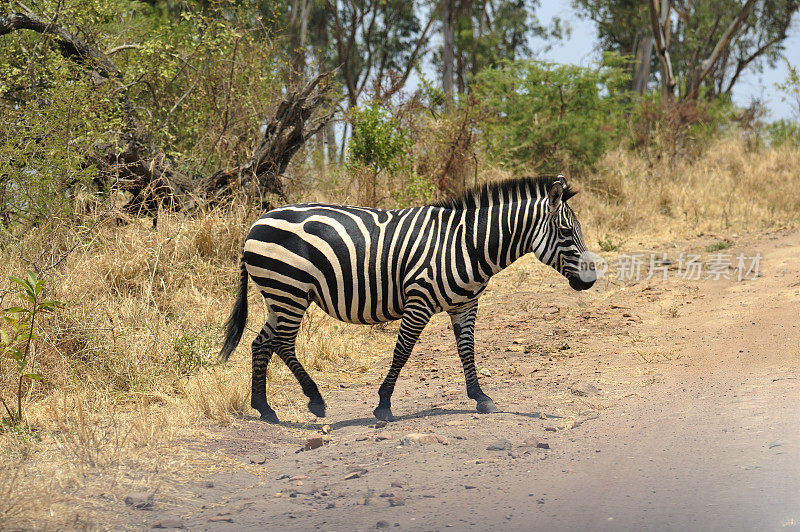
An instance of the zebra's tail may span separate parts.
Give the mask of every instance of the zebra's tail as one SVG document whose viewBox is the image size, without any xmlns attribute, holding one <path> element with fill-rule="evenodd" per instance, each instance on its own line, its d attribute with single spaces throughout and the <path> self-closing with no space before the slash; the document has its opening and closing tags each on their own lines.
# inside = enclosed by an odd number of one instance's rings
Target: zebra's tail
<svg viewBox="0 0 800 532">
<path fill-rule="evenodd" d="M 247 297 L 248 287 L 248 274 L 243 257 L 241 263 L 240 282 L 238 296 L 230 316 L 225 324 L 226 332 L 225 339 L 219 357 L 222 362 L 227 361 L 230 355 L 234 350 L 240 341 L 246 324 L 248 312 L 248 301 Z"/>
</svg>

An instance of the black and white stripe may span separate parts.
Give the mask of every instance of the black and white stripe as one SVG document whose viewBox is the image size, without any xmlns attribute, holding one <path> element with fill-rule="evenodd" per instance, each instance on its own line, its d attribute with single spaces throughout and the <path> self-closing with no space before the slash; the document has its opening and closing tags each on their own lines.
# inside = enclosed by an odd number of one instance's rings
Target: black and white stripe
<svg viewBox="0 0 800 532">
<path fill-rule="evenodd" d="M 433 314 L 444 310 L 450 314 L 466 379 L 468 397 L 477 401 L 478 412 L 493 412 L 497 410 L 491 399 L 481 391 L 474 362 L 474 328 L 478 299 L 492 276 L 529 251 L 567 277 L 572 287 L 579 290 L 590 288 L 595 280 L 579 274 L 579 259 L 586 250 L 579 224 L 566 201 L 573 193 L 562 176 L 518 179 L 481 186 L 454 199 L 432 205 L 398 210 L 387 210 L 316 203 L 291 205 L 273 209 L 258 220 L 252 227 L 244 245 L 239 296 L 227 325 L 227 334 L 220 356 L 225 361 L 241 339 L 247 316 L 247 281 L 252 278 L 269 306 L 268 320 L 252 346 L 253 363 L 252 404 L 264 420 L 276 422 L 278 417 L 266 401 L 266 367 L 274 352 L 286 363 L 301 385 L 313 414 L 325 416 L 325 404 L 316 385 L 295 357 L 295 341 L 305 310 L 313 301 L 331 316 L 350 323 L 370 324 L 402 319 L 391 366 L 379 392 L 379 403 L 374 413 L 380 419 L 393 420 L 390 402 L 395 383 L 419 336 Z"/>
</svg>

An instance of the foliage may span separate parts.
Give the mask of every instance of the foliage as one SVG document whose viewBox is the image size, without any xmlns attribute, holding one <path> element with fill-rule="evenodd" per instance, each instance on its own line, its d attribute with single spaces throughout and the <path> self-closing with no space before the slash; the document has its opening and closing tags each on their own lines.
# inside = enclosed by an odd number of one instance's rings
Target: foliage
<svg viewBox="0 0 800 532">
<path fill-rule="evenodd" d="M 347 107 L 351 108 L 357 105 L 365 88 L 371 86 L 378 87 L 388 80 L 390 85 L 389 92 L 399 89 L 405 82 L 411 70 L 427 47 L 429 25 L 425 26 L 420 16 L 428 9 L 432 18 L 435 10 L 427 1 L 387 0 L 366 2 L 362 0 L 337 0 L 325 3 L 328 8 L 310 23 L 316 21 L 315 31 L 311 32 L 321 52 L 321 64 L 336 68 L 347 95 Z"/>
<path fill-rule="evenodd" d="M 488 118 L 484 125 L 484 140 L 489 151 L 496 160 L 515 166 L 524 166 L 540 172 L 583 172 L 595 164 L 614 138 L 619 136 L 625 125 L 624 116 L 632 104 L 623 89 L 628 79 L 621 66 L 622 60 L 618 54 L 607 54 L 601 64 L 593 68 L 528 61 L 507 62 L 498 68 L 485 70 L 477 77 L 475 91 L 477 98 L 487 110 Z"/>
<path fill-rule="evenodd" d="M 603 50 L 617 52 L 622 55 L 633 55 L 636 41 L 650 34 L 650 22 L 647 2 L 624 0 L 573 0 L 572 3 L 579 16 L 588 18 L 595 22 L 597 28 L 599 44 Z"/>
<path fill-rule="evenodd" d="M 348 145 L 349 151 L 348 157 L 350 165 L 369 167 L 376 175 L 383 171 L 394 174 L 406 164 L 406 155 L 410 145 L 410 140 L 406 131 L 401 127 L 400 122 L 385 111 L 378 102 L 373 102 L 354 111 L 351 119 L 353 133 Z"/>
<path fill-rule="evenodd" d="M 800 106 L 800 75 L 798 68 L 786 61 L 787 75 L 785 80 L 776 84 L 776 88 L 781 92 L 781 99 L 791 105 L 794 117 L 794 120 L 786 119 L 778 119 L 766 125 L 766 131 L 770 144 L 776 147 L 783 146 L 800 147 Z"/>
<path fill-rule="evenodd" d="M 727 249 L 734 246 L 734 242 L 726 239 L 708 245 L 704 248 L 706 252 L 710 253 Z"/>
<path fill-rule="evenodd" d="M 391 194 L 397 208 L 403 208 L 431 202 L 435 196 L 437 189 L 436 184 L 426 177 L 411 173 L 408 178 L 407 185 L 400 190 Z"/>
<path fill-rule="evenodd" d="M 216 336 L 203 335 L 196 333 L 188 332 L 173 339 L 173 351 L 170 362 L 174 365 L 176 373 L 182 377 L 191 375 L 196 373 L 199 369 L 212 366 L 215 364 L 211 355 L 216 350 Z"/>
<path fill-rule="evenodd" d="M 473 79 L 484 68 L 495 67 L 503 61 L 511 61 L 533 56 L 532 43 L 537 39 L 544 41 L 546 50 L 553 43 L 569 33 L 569 28 L 558 16 L 548 23 L 540 21 L 536 15 L 536 9 L 541 5 L 541 0 L 468 0 L 453 1 L 454 35 L 455 81 L 459 93 L 467 93 Z M 442 70 L 442 50 L 436 49 L 433 54 L 433 62 L 438 72 Z"/>
<path fill-rule="evenodd" d="M 607 235 L 605 239 L 598 239 L 598 245 L 603 252 L 610 252 L 615 251 L 619 249 L 619 242 L 614 242 L 611 237 Z"/>
<path fill-rule="evenodd" d="M 401 126 L 400 122 L 380 106 L 379 102 L 374 101 L 369 104 L 354 110 L 351 117 L 352 135 L 349 144 L 347 168 L 357 176 L 362 190 L 362 200 L 371 206 L 378 206 L 378 176 L 383 172 L 393 177 L 402 169 L 407 167 L 408 158 L 411 142 L 407 131 Z"/>
<path fill-rule="evenodd" d="M 779 119 L 766 125 L 766 131 L 770 144 L 775 147 L 785 146 L 800 147 L 800 124 L 794 121 L 783 119 Z"/>
<path fill-rule="evenodd" d="M 22 422 L 23 412 L 22 400 L 23 396 L 23 387 L 25 382 L 38 381 L 42 382 L 46 381 L 40 374 L 28 369 L 33 343 L 38 337 L 35 330 L 37 314 L 52 312 L 63 305 L 57 301 L 45 299 L 43 293 L 45 282 L 37 277 L 35 272 L 28 270 L 25 278 L 13 277 L 8 278 L 22 289 L 18 296 L 23 301 L 23 306 L 9 307 L 3 310 L 3 319 L 8 329 L 0 327 L 0 347 L 2 351 L 1 360 L 11 359 L 17 374 L 16 411 L 12 411 L 5 399 L 0 396 L 0 400 L 8 415 L 7 422 L 13 426 L 18 425 Z"/>
<path fill-rule="evenodd" d="M 174 10 L 171 2 L 142 3 L 125 0 L 78 0 L 69 2 L 46 1 L 37 4 L 39 19 L 56 20 L 63 29 L 79 37 L 113 61 L 120 73 L 105 78 L 94 72 L 94 65 L 64 58 L 53 35 L 21 30 L 0 37 L 0 181 L 0 224 L 28 228 L 52 215 L 71 215 L 75 200 L 82 194 L 106 194 L 95 164 L 98 156 L 125 142 L 132 125 L 125 111 L 130 110 L 148 138 L 141 148 L 146 153 L 148 146 L 162 146 L 174 165 L 191 175 L 233 166 L 251 153 L 263 119 L 280 92 L 280 57 L 263 25 L 252 27 L 250 13 L 243 8 L 222 7 L 222 2 L 187 3 Z M 13 2 L 11 9 L 24 10 Z"/>
<path fill-rule="evenodd" d="M 787 102 L 792 106 L 795 118 L 800 119 L 800 74 L 797 67 L 791 64 L 786 60 L 787 76 L 783 82 L 775 84 L 781 93 L 781 97 L 782 101 Z"/>
<path fill-rule="evenodd" d="M 122 127 L 121 116 L 118 112 L 114 88 L 108 83 L 96 83 L 87 76 L 85 68 L 69 63 L 51 49 L 36 46 L 38 38 L 23 34 L 17 41 L 0 40 L 6 46 L 0 47 L 0 71 L 9 74 L 0 77 L 0 114 L 2 121 L 0 128 L 0 222 L 6 229 L 25 228 L 54 216 L 71 214 L 75 200 L 83 191 L 105 193 L 94 185 L 95 169 L 87 155 L 94 153 L 97 144 L 111 140 Z M 26 58 L 25 49 L 39 50 Z"/>
<path fill-rule="evenodd" d="M 137 42 L 136 46 L 119 54 L 115 59 L 124 75 L 123 83 L 131 86 L 128 93 L 135 107 L 147 109 L 146 128 L 167 153 L 191 171 L 213 172 L 221 167 L 232 166 L 250 153 L 254 139 L 258 138 L 259 119 L 263 118 L 280 89 L 280 56 L 273 47 L 268 33 L 262 28 L 250 28 L 243 19 L 249 14 L 227 9 L 224 16 L 214 11 L 182 11 L 179 17 L 161 17 L 142 6 L 123 24 L 131 34 L 129 38 Z"/>
<path fill-rule="evenodd" d="M 665 155 L 672 157 L 686 155 L 696 155 L 717 136 L 725 131 L 737 116 L 737 109 L 728 97 L 722 96 L 712 99 L 702 98 L 697 101 L 665 102 L 662 93 L 650 93 L 639 99 L 634 106 L 629 116 L 630 130 L 629 147 L 640 150 L 653 161 L 659 160 Z"/>
</svg>

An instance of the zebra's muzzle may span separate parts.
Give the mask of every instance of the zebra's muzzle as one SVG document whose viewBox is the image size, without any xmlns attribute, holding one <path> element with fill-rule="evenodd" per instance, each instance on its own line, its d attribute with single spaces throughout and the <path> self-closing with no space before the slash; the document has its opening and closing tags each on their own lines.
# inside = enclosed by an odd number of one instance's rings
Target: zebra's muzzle
<svg viewBox="0 0 800 532">
<path fill-rule="evenodd" d="M 568 277 L 569 284 L 571 288 L 577 291 L 586 290 L 592 287 L 596 280 L 584 281 L 580 277 L 576 276 Z"/>
</svg>

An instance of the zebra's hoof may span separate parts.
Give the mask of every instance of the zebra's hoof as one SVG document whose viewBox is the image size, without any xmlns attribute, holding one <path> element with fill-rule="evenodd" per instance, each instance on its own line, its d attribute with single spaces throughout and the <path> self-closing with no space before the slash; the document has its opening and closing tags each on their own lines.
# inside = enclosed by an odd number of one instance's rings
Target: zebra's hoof
<svg viewBox="0 0 800 532">
<path fill-rule="evenodd" d="M 308 404 L 308 408 L 311 413 L 318 417 L 322 418 L 326 416 L 326 406 L 324 402 L 314 401 L 310 401 Z"/>
<path fill-rule="evenodd" d="M 496 413 L 500 411 L 496 406 L 492 400 L 485 400 L 483 401 L 477 402 L 476 408 L 478 413 L 485 414 L 492 413 Z"/>
<path fill-rule="evenodd" d="M 260 420 L 269 423 L 274 424 L 278 424 L 279 420 L 275 412 L 274 411 L 270 411 L 270 412 L 265 413 L 260 416 Z"/>
<path fill-rule="evenodd" d="M 392 413 L 390 408 L 379 408 L 374 409 L 374 415 L 377 419 L 388 422 L 392 422 L 396 420 Z"/>
</svg>

